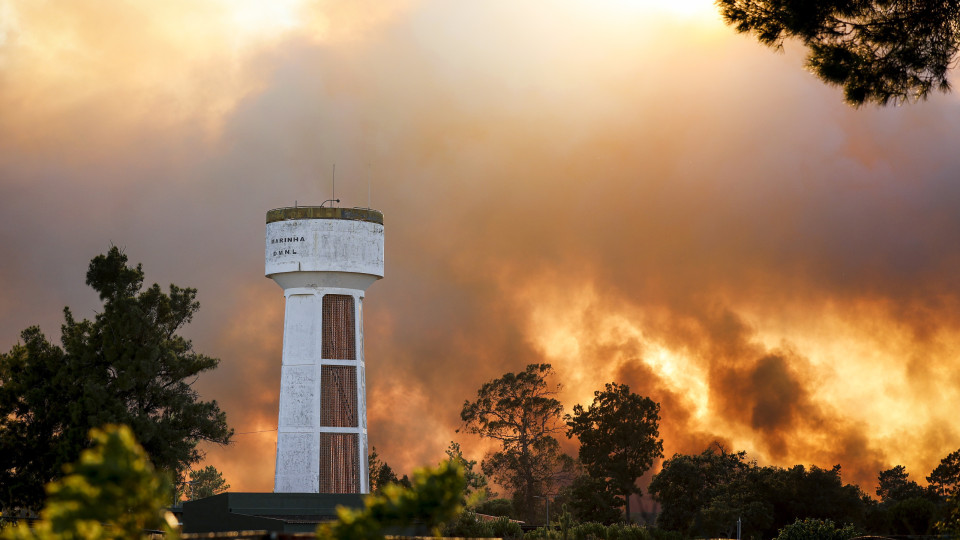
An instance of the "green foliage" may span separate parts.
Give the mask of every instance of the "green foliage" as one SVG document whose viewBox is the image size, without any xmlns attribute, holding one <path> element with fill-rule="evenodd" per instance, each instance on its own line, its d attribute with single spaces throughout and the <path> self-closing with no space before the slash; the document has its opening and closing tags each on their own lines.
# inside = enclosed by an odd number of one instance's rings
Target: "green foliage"
<svg viewBox="0 0 960 540">
<path fill-rule="evenodd" d="M 947 499 L 944 518 L 938 521 L 935 525 L 934 529 L 940 534 L 949 536 L 953 538 L 960 537 L 960 495 L 954 494 Z"/>
<path fill-rule="evenodd" d="M 842 87 L 846 101 L 857 106 L 869 101 L 881 105 L 925 98 L 934 89 L 948 91 L 949 85 L 946 75 L 956 56 L 960 5 L 956 0 L 816 0 L 716 0 L 725 21 L 739 32 L 750 33 L 764 44 L 780 48 L 786 39 L 797 39 L 808 48 L 807 67 L 825 82 Z"/>
<path fill-rule="evenodd" d="M 838 522 L 865 523 L 869 499 L 857 486 L 842 483 L 839 466 L 829 469 L 797 465 L 789 469 L 774 467 L 759 467 L 753 462 L 747 462 L 744 453 L 726 453 L 721 447 L 719 453 L 709 449 L 697 456 L 675 455 L 664 463 L 661 472 L 654 477 L 649 489 L 663 506 L 657 522 L 659 527 L 689 536 L 728 537 L 736 533 L 736 519 L 742 518 L 743 536 L 769 538 L 779 529 L 800 518 L 832 519 Z"/>
<path fill-rule="evenodd" d="M 494 479 L 499 484 L 513 491 L 515 509 L 521 517 L 529 520 L 536 515 L 536 496 L 542 496 L 552 487 L 558 474 L 572 467 L 572 459 L 563 455 L 554 434 L 563 430 L 559 423 L 563 405 L 553 397 L 556 393 L 545 380 L 553 372 L 550 364 L 530 364 L 522 372 L 505 374 L 499 378 L 483 384 L 478 391 L 476 402 L 465 401 L 461 413 L 464 429 L 471 433 L 500 441 L 502 449 L 488 455 L 481 465 L 483 472 Z"/>
<path fill-rule="evenodd" d="M 579 522 L 596 522 L 606 524 L 611 524 L 621 519 L 623 515 L 617 508 L 621 505 L 605 480 L 583 474 L 576 477 L 571 484 L 563 489 L 558 497 L 558 502 L 568 508 L 574 521 Z"/>
<path fill-rule="evenodd" d="M 178 480 L 189 465 L 202 459 L 196 443 L 203 440 L 226 444 L 232 435 L 216 402 L 201 402 L 191 385 L 199 374 L 215 368 L 219 360 L 193 352 L 191 342 L 176 334 L 197 312 L 196 291 L 171 285 L 167 295 L 157 284 L 143 291 L 143 269 L 127 267 L 127 257 L 116 248 L 91 260 L 86 282 L 96 290 L 104 304 L 94 320 L 76 321 L 68 308 L 62 328 L 62 348 L 50 343 L 38 328 L 30 327 L 21 334 L 22 343 L 0 357 L 0 486 L 0 506 L 36 508 L 43 504 L 43 485 L 63 475 L 63 466 L 76 460 L 88 443 L 86 436 L 89 429 L 110 423 L 128 425 L 156 467 L 172 472 Z"/>
<path fill-rule="evenodd" d="M 126 539 L 146 537 L 146 530 L 166 530 L 169 535 L 174 535 L 175 518 L 163 509 L 172 495 L 172 486 L 166 477 L 155 472 L 143 449 L 137 443 L 130 429 L 125 426 L 105 426 L 103 430 L 95 429 L 89 433 L 94 446 L 82 452 L 78 463 L 67 467 L 67 476 L 47 486 L 49 496 L 41 514 L 41 520 L 33 529 L 25 526 L 9 527 L 2 532 L 5 539 L 30 539 L 55 540 L 80 539 L 91 540 Z"/>
<path fill-rule="evenodd" d="M 502 538 L 506 540 L 513 540 L 521 538 L 524 534 L 519 524 L 506 517 L 502 517 L 489 521 L 482 520 L 475 512 L 465 511 L 460 514 L 456 520 L 447 524 L 443 529 L 443 537 L 476 538 Z"/>
<path fill-rule="evenodd" d="M 640 494 L 641 490 L 636 485 L 636 480 L 651 467 L 655 458 L 663 457 L 663 443 L 659 436 L 660 405 L 647 398 L 630 392 L 629 386 L 609 382 L 603 391 L 594 391 L 594 400 L 587 410 L 578 404 L 574 407 L 573 414 L 565 417 L 568 426 L 567 437 L 577 436 L 581 444 L 579 454 L 580 461 L 591 476 L 607 480 L 615 493 L 623 498 L 626 509 L 626 519 L 630 521 L 629 497 L 632 493 Z"/>
<path fill-rule="evenodd" d="M 445 525 L 442 532 L 444 537 L 463 538 L 492 538 L 496 536 L 493 531 L 492 522 L 483 521 L 473 512 L 465 511 L 460 513 L 456 520 Z"/>
<path fill-rule="evenodd" d="M 866 501 L 870 498 L 857 486 L 843 483 L 841 475 L 841 467 L 837 465 L 830 469 L 813 466 L 806 470 L 802 465 L 797 465 L 789 469 L 766 467 L 767 473 L 768 498 L 774 507 L 774 518 L 773 528 L 780 528 L 798 518 L 806 517 L 832 520 L 838 523 L 853 523 L 862 526 L 865 522 Z"/>
<path fill-rule="evenodd" d="M 555 531 L 545 527 L 541 527 L 527 532 L 523 535 L 523 540 L 559 540 L 559 534 Z"/>
<path fill-rule="evenodd" d="M 388 464 L 380 459 L 374 446 L 368 456 L 368 469 L 370 490 L 373 494 L 382 492 L 383 488 L 390 484 L 399 484 L 405 487 L 410 487 L 411 483 L 406 475 L 399 479 L 397 475 Z"/>
<path fill-rule="evenodd" d="M 652 540 L 647 528 L 629 523 L 617 523 L 608 526 L 607 533 L 607 540 Z"/>
<path fill-rule="evenodd" d="M 494 538 L 502 538 L 505 540 L 513 540 L 521 538 L 523 534 L 521 527 L 517 522 L 513 521 L 506 517 L 501 517 L 490 522 Z"/>
<path fill-rule="evenodd" d="M 489 499 L 476 504 L 473 509 L 476 513 L 495 516 L 511 517 L 514 513 L 512 500 L 498 497 L 494 499 Z"/>
<path fill-rule="evenodd" d="M 560 530 L 560 536 L 561 540 L 570 540 L 570 529 L 573 522 L 572 516 L 568 510 L 566 505 L 562 505 L 562 510 L 560 515 L 557 520 Z"/>
<path fill-rule="evenodd" d="M 676 531 L 671 531 L 659 528 L 651 528 L 647 530 L 649 531 L 652 540 L 685 540 L 686 537 L 682 534 Z"/>
<path fill-rule="evenodd" d="M 440 525 L 457 517 L 461 510 L 460 499 L 466 483 L 462 468 L 457 462 L 443 461 L 434 469 L 419 469 L 414 471 L 412 485 L 408 488 L 393 483 L 383 487 L 381 493 L 368 495 L 365 499 L 365 508 L 361 510 L 338 507 L 338 521 L 318 526 L 317 537 L 321 539 L 354 540 L 380 540 L 384 538 L 383 528 L 395 526 L 408 526 L 412 523 L 418 523 L 437 532 Z"/>
<path fill-rule="evenodd" d="M 189 479 L 189 496 L 191 500 L 199 499 L 212 496 L 226 491 L 231 487 L 226 482 L 221 473 L 213 465 L 209 465 L 199 470 L 190 472 Z"/>
<path fill-rule="evenodd" d="M 862 534 L 852 525 L 847 525 L 842 528 L 837 528 L 833 521 L 829 520 L 809 519 L 797 520 L 793 523 L 781 528 L 775 540 L 848 540 Z"/>
<path fill-rule="evenodd" d="M 479 470 L 474 470 L 477 465 L 477 460 L 468 460 L 463 455 L 459 443 L 452 441 L 446 451 L 449 460 L 456 461 L 460 464 L 464 471 L 466 482 L 463 505 L 474 505 L 487 499 L 490 493 L 487 477 Z"/>
<path fill-rule="evenodd" d="M 593 522 L 588 522 L 571 525 L 569 529 L 569 540 L 653 540 L 653 530 L 633 524 L 617 523 L 609 525 L 605 525 Z M 558 540 L 562 540 L 563 534 L 563 530 L 561 529 Z"/>
<path fill-rule="evenodd" d="M 663 463 L 661 471 L 654 476 L 648 489 L 662 507 L 657 523 L 661 528 L 678 531 L 687 536 L 700 535 L 714 535 L 715 531 L 710 530 L 704 511 L 715 499 L 725 497 L 747 472 L 757 465 L 747 462 L 745 452 L 729 453 L 719 446 L 717 451 L 710 447 L 699 455 L 688 455 L 676 454 Z"/>
<path fill-rule="evenodd" d="M 571 533 L 573 540 L 605 540 L 607 537 L 607 526 L 601 523 L 591 522 L 584 522 L 576 525 L 572 528 Z"/>
</svg>

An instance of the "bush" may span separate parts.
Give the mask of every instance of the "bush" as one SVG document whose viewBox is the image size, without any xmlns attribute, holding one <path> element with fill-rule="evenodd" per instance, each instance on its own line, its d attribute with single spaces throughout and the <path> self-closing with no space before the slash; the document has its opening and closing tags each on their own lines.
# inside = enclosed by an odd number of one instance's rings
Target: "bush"
<svg viewBox="0 0 960 540">
<path fill-rule="evenodd" d="M 494 516 L 513 516 L 513 505 L 511 499 L 499 498 L 486 500 L 473 507 L 473 509 L 476 513 Z"/>
<path fill-rule="evenodd" d="M 523 534 L 523 540 L 559 540 L 559 533 L 554 530 L 549 530 L 544 527 L 541 527 Z"/>
<path fill-rule="evenodd" d="M 571 535 L 574 540 L 607 540 L 607 527 L 601 523 L 587 522 L 576 525 L 572 528 Z"/>
<path fill-rule="evenodd" d="M 382 493 L 365 496 L 365 509 L 350 509 L 343 507 L 337 508 L 338 520 L 322 524 L 317 528 L 317 538 L 321 540 L 382 540 L 384 536 L 382 530 L 387 527 L 406 526 L 412 523 L 419 523 L 437 533 L 441 524 L 453 521 L 461 512 L 460 500 L 466 484 L 463 468 L 457 461 L 442 461 L 435 469 L 415 469 L 411 487 L 405 487 L 398 484 L 390 484 L 384 487 Z"/>
<path fill-rule="evenodd" d="M 513 540 L 522 538 L 524 534 L 519 524 L 506 517 L 501 517 L 489 523 L 492 529 L 493 537 L 500 538 L 507 540 Z"/>
<path fill-rule="evenodd" d="M 465 511 L 460 514 L 456 520 L 446 525 L 443 529 L 443 535 L 447 537 L 478 538 L 495 538 L 492 523 L 480 520 L 474 512 Z"/>
<path fill-rule="evenodd" d="M 447 537 L 480 538 L 502 538 L 506 540 L 516 540 L 522 538 L 524 534 L 519 524 L 511 521 L 504 516 L 492 521 L 483 521 L 473 512 L 467 511 L 460 514 L 457 520 L 446 525 L 443 530 L 443 535 Z"/>
<path fill-rule="evenodd" d="M 792 524 L 790 524 L 780 529 L 776 540 L 848 540 L 861 534 L 853 525 L 847 525 L 839 530 L 831 520 L 823 520 L 806 518 L 802 522 L 798 519 Z"/>
<path fill-rule="evenodd" d="M 646 528 L 632 524 L 612 524 L 607 529 L 607 540 L 651 540 L 650 534 Z"/>
<path fill-rule="evenodd" d="M 678 531 L 673 531 L 657 528 L 652 528 L 647 530 L 652 540 L 685 540 L 685 536 Z"/>
<path fill-rule="evenodd" d="M 93 447 L 82 452 L 79 460 L 66 468 L 67 476 L 47 485 L 48 498 L 41 513 L 41 520 L 33 527 L 21 525 L 5 529 L 2 536 L 6 539 L 31 540 L 52 540 L 82 538 L 92 540 L 124 540 L 145 537 L 148 530 L 163 530 L 172 537 L 176 520 L 165 508 L 173 493 L 169 479 L 155 471 L 142 447 L 137 443 L 131 430 L 125 426 L 108 425 L 89 432 Z"/>
</svg>

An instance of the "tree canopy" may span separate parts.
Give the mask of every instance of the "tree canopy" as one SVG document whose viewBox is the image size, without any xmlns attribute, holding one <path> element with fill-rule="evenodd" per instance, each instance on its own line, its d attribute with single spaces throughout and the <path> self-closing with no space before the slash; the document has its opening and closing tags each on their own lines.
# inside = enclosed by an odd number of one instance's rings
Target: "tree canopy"
<svg viewBox="0 0 960 540">
<path fill-rule="evenodd" d="M 567 415 L 568 437 L 576 436 L 580 440 L 579 458 L 584 467 L 591 476 L 608 481 L 613 493 L 624 498 L 627 522 L 630 521 L 629 495 L 642 493 L 635 481 L 652 466 L 654 458 L 663 457 L 663 442 L 659 437 L 660 406 L 649 398 L 632 393 L 627 385 L 608 383 L 603 391 L 595 391 L 593 403 L 586 410 L 580 403 L 574 406 L 573 415 Z"/>
<path fill-rule="evenodd" d="M 410 487 L 410 481 L 405 474 L 401 479 L 392 468 L 391 466 L 381 459 L 375 447 L 372 447 L 368 455 L 368 463 L 369 485 L 371 493 L 381 493 L 386 486 L 392 484 L 399 484 L 406 487 Z"/>
<path fill-rule="evenodd" d="M 751 34 L 765 45 L 781 47 L 786 39 L 797 39 L 808 49 L 807 67 L 824 82 L 842 87 L 846 101 L 857 106 L 870 102 L 882 105 L 926 98 L 932 90 L 947 91 L 950 87 L 947 75 L 957 54 L 960 17 L 960 0 L 716 0 L 724 20 L 738 31 Z"/>
<path fill-rule="evenodd" d="M 728 537 L 735 533 L 737 518 L 742 518 L 743 536 L 774 537 L 777 531 L 799 518 L 831 519 L 839 523 L 865 524 L 868 498 L 857 486 L 842 482 L 839 466 L 828 469 L 798 465 L 787 469 L 776 467 L 761 467 L 752 461 L 747 461 L 745 452 L 728 453 L 720 444 L 697 455 L 676 454 L 664 463 L 662 469 L 652 480 L 649 490 L 663 506 L 657 523 L 663 528 L 678 531 L 689 536 Z"/>
<path fill-rule="evenodd" d="M 189 476 L 189 496 L 190 500 L 200 499 L 212 496 L 226 491 L 231 487 L 223 477 L 221 472 L 211 465 L 208 465 L 201 469 L 190 471 Z"/>
<path fill-rule="evenodd" d="M 588 474 L 580 474 L 574 478 L 570 485 L 562 489 L 556 500 L 557 506 L 567 508 L 573 520 L 582 523 L 588 522 L 610 524 L 622 520 L 624 514 L 618 510 L 619 504 L 616 495 L 612 492 L 609 484 L 603 478 L 596 478 Z"/>
<path fill-rule="evenodd" d="M 452 441 L 445 452 L 449 460 L 458 462 L 463 470 L 466 482 L 463 504 L 467 506 L 478 504 L 489 498 L 491 494 L 487 479 L 481 470 L 474 470 L 478 464 L 476 460 L 470 460 L 465 457 L 462 452 L 459 443 Z"/>
<path fill-rule="evenodd" d="M 957 450 L 944 457 L 938 465 L 926 479 L 932 488 L 942 497 L 955 496 L 960 490 L 960 450 Z"/>
<path fill-rule="evenodd" d="M 929 491 L 910 479 L 905 467 L 900 464 L 890 469 L 879 472 L 876 493 L 882 503 L 891 504 L 903 501 L 912 498 L 921 498 L 928 494 Z"/>
<path fill-rule="evenodd" d="M 481 464 L 483 472 L 514 493 L 515 507 L 519 514 L 528 518 L 535 513 L 536 497 L 545 495 L 552 486 L 558 470 L 570 466 L 572 461 L 561 453 L 557 439 L 553 436 L 563 431 L 561 422 L 562 404 L 555 398 L 556 390 L 545 380 L 552 372 L 551 364 L 529 364 L 524 371 L 506 374 L 482 385 L 475 401 L 465 401 L 461 413 L 464 428 L 469 432 L 500 441 L 502 450 L 488 454 Z"/>
<path fill-rule="evenodd" d="M 85 282 L 98 292 L 104 308 L 91 320 L 77 321 L 69 309 L 65 307 L 60 347 L 50 343 L 37 326 L 22 332 L 22 341 L 0 357 L 0 486 L 0 506 L 37 508 L 44 499 L 44 484 L 63 475 L 63 466 L 74 461 L 89 444 L 87 431 L 108 424 L 127 424 L 156 467 L 169 472 L 180 482 L 188 466 L 203 458 L 197 445 L 200 440 L 226 444 L 233 434 L 215 401 L 202 401 L 191 385 L 199 374 L 216 368 L 219 360 L 194 352 L 191 342 L 176 333 L 197 313 L 196 290 L 171 285 L 167 294 L 156 284 L 144 290 L 142 266 L 127 267 L 127 257 L 115 247 L 91 260 Z"/>
</svg>

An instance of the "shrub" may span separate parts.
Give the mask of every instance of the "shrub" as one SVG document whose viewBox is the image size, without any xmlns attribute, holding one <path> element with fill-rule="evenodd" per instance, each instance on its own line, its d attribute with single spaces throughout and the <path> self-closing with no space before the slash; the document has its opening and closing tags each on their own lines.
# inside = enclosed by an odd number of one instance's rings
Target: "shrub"
<svg viewBox="0 0 960 540">
<path fill-rule="evenodd" d="M 650 534 L 646 528 L 632 524 L 613 524 L 608 527 L 607 532 L 607 540 L 651 540 Z"/>
<path fill-rule="evenodd" d="M 473 510 L 480 514 L 495 516 L 513 516 L 513 505 L 511 499 L 497 498 L 484 501 L 476 505 Z"/>
<path fill-rule="evenodd" d="M 381 540 L 384 536 L 382 531 L 385 527 L 406 526 L 413 522 L 418 522 L 431 529 L 437 528 L 443 523 L 448 523 L 461 513 L 460 499 L 466 484 L 462 465 L 452 460 L 441 462 L 436 468 L 415 470 L 411 487 L 405 487 L 398 484 L 388 484 L 380 494 L 372 494 L 365 497 L 365 509 L 337 508 L 338 518 L 335 522 L 322 524 L 317 528 L 317 538 L 321 540 Z"/>
<path fill-rule="evenodd" d="M 492 529 L 493 537 L 502 538 L 505 540 L 513 540 L 522 538 L 524 534 L 519 524 L 506 517 L 501 517 L 489 523 Z"/>
<path fill-rule="evenodd" d="M 474 512 L 465 511 L 460 514 L 455 521 L 448 523 L 443 529 L 443 535 L 447 537 L 478 538 L 495 538 L 492 523 L 480 520 Z"/>
<path fill-rule="evenodd" d="M 139 538 L 145 535 L 147 529 L 164 529 L 168 535 L 176 536 L 171 526 L 176 526 L 176 519 L 164 510 L 173 493 L 171 484 L 167 478 L 155 471 L 142 447 L 137 443 L 131 430 L 125 426 L 108 425 L 102 429 L 92 429 L 89 434 L 94 446 L 82 452 L 79 461 L 66 468 L 67 476 L 47 485 L 48 498 L 41 513 L 41 520 L 32 528 L 22 525 L 5 529 L 2 537 L 6 539 L 58 540 L 63 539 L 112 540 Z"/>
<path fill-rule="evenodd" d="M 576 525 L 572 529 L 572 536 L 573 540 L 607 540 L 607 527 L 600 523 L 588 522 Z"/>
<path fill-rule="evenodd" d="M 848 540 L 861 534 L 852 524 L 838 529 L 831 520 L 823 520 L 806 518 L 802 521 L 798 519 L 792 524 L 790 524 L 780 529 L 776 540 Z"/>
<path fill-rule="evenodd" d="M 673 531 L 657 528 L 652 528 L 647 530 L 652 540 L 685 540 L 685 536 L 678 531 Z"/>
<path fill-rule="evenodd" d="M 557 531 L 549 530 L 543 527 L 524 533 L 523 540 L 559 540 L 559 534 Z"/>
</svg>

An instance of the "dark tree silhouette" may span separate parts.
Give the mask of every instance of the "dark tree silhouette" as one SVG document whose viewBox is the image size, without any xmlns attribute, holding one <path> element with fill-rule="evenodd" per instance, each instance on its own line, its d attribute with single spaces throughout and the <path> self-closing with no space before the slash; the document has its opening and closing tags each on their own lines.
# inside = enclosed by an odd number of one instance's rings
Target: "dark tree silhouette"
<svg viewBox="0 0 960 540">
<path fill-rule="evenodd" d="M 38 508 L 44 499 L 43 485 L 62 476 L 63 466 L 76 460 L 81 450 L 89 445 L 88 430 L 108 424 L 127 424 L 156 467 L 169 472 L 182 483 L 184 471 L 203 457 L 196 444 L 203 440 L 226 445 L 233 434 L 215 401 L 202 401 L 191 386 L 200 373 L 214 369 L 220 361 L 193 351 L 191 342 L 176 334 L 197 312 L 196 290 L 171 285 L 167 294 L 156 284 L 142 291 L 144 275 L 141 266 L 127 267 L 127 257 L 116 247 L 91 261 L 85 282 L 98 292 L 104 308 L 93 320 L 77 321 L 66 307 L 61 339 L 62 348 L 50 343 L 37 326 L 26 329 L 21 335 L 22 341 L 0 358 L 0 506 Z"/>
<path fill-rule="evenodd" d="M 856 106 L 869 102 L 882 105 L 926 98 L 932 90 L 946 91 L 950 88 L 947 75 L 957 54 L 958 25 L 960 21 L 960 0 L 715 0 L 724 20 L 738 31 L 751 34 L 763 44 L 780 48 L 786 39 L 798 39 L 808 50 L 807 67 L 825 82 L 842 87 L 846 101 Z"/>
<path fill-rule="evenodd" d="M 630 392 L 629 386 L 609 382 L 603 391 L 595 391 L 593 403 L 586 410 L 580 403 L 574 407 L 572 416 L 567 414 L 568 437 L 576 436 L 580 440 L 579 460 L 592 477 L 607 480 L 613 493 L 623 498 L 628 522 L 630 521 L 630 508 L 629 499 L 631 494 L 641 494 L 641 490 L 636 485 L 636 480 L 651 467 L 655 458 L 663 457 L 663 443 L 659 436 L 659 404 L 648 398 Z"/>
<path fill-rule="evenodd" d="M 461 418 L 467 431 L 500 441 L 502 450 L 488 454 L 481 464 L 482 471 L 504 487 L 513 491 L 516 511 L 529 520 L 535 513 L 536 497 L 546 495 L 552 487 L 557 473 L 572 466 L 572 460 L 562 454 L 554 435 L 563 431 L 561 422 L 562 406 L 554 396 L 556 392 L 545 379 L 553 372 L 550 364 L 530 364 L 520 373 L 508 373 L 481 386 L 474 401 L 465 401 L 461 413 Z"/>
<path fill-rule="evenodd" d="M 956 496 L 960 487 L 960 449 L 944 457 L 938 465 L 926 479 L 932 488 L 942 497 Z"/>
</svg>

